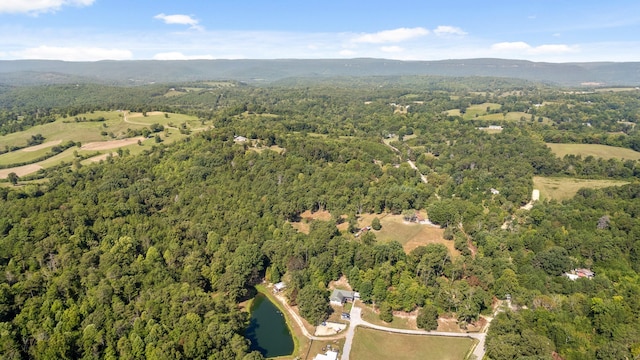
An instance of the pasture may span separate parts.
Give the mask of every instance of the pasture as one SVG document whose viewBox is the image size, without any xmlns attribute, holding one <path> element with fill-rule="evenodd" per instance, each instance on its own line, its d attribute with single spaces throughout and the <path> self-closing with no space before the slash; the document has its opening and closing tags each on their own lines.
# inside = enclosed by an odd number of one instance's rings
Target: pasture
<svg viewBox="0 0 640 360">
<path fill-rule="evenodd" d="M 620 186 L 628 184 L 630 182 L 617 180 L 593 180 L 570 178 L 563 178 L 541 177 L 538 176 L 533 178 L 534 188 L 539 189 L 541 200 L 556 200 L 560 201 L 572 198 L 581 188 L 586 188 L 597 189 L 614 186 Z"/>
<path fill-rule="evenodd" d="M 54 122 L 32 127 L 24 131 L 13 133 L 0 137 L 0 143 L 7 146 L 24 146 L 31 137 L 37 134 L 42 135 L 45 139 L 44 143 L 0 155 L 0 165 L 5 165 L 34 162 L 26 166 L 4 169 L 0 173 L 0 179 L 5 179 L 8 173 L 13 172 L 22 177 L 43 168 L 55 166 L 63 162 L 71 163 L 76 159 L 76 155 L 81 156 L 107 154 L 118 149 L 127 149 L 133 155 L 138 154 L 154 145 L 155 139 L 146 139 L 142 137 L 127 137 L 129 130 L 139 130 L 146 128 L 155 123 L 165 126 L 165 131 L 157 133 L 164 144 L 169 144 L 189 136 L 181 133 L 178 127 L 192 131 L 200 131 L 205 129 L 198 118 L 188 115 L 157 112 L 149 112 L 146 117 L 139 113 L 128 113 L 120 111 L 97 111 L 92 113 L 79 114 L 73 117 L 59 118 Z M 52 147 L 65 143 L 68 141 L 79 142 L 83 145 L 79 148 L 75 146 L 59 153 L 43 161 L 35 162 L 39 158 L 50 152 Z M 104 121 L 87 121 L 103 117 Z M 75 117 L 88 120 L 75 122 Z M 82 164 L 89 164 L 91 160 L 84 160 Z"/>
<path fill-rule="evenodd" d="M 424 224 L 405 222 L 402 215 L 380 214 L 364 214 L 360 216 L 358 223 L 360 227 L 370 226 L 374 217 L 379 217 L 382 228 L 378 231 L 372 230 L 375 235 L 378 242 L 389 242 L 394 240 L 399 242 L 403 247 L 406 253 L 420 246 L 432 243 L 440 243 L 446 246 L 454 257 L 459 255 L 459 251 L 455 250 L 453 241 L 448 241 L 443 238 L 444 230 L 437 226 Z"/>
<path fill-rule="evenodd" d="M 470 352 L 475 340 L 469 338 L 459 338 L 438 336 L 412 335 L 389 333 L 382 331 L 358 327 L 355 331 L 353 345 L 351 350 L 350 357 L 354 359 L 385 360 L 389 359 L 400 360 L 464 360 Z"/>
<path fill-rule="evenodd" d="M 583 157 L 591 156 L 599 158 L 608 159 L 614 158 L 618 159 L 635 160 L 640 160 L 640 153 L 631 149 L 597 144 L 568 144 L 548 143 L 546 144 L 560 159 L 566 155 L 579 155 Z"/>
<path fill-rule="evenodd" d="M 460 109 L 452 109 L 445 112 L 448 116 L 461 116 L 465 120 L 505 121 L 511 122 L 518 121 L 531 121 L 531 114 L 524 112 L 509 112 L 505 113 L 501 112 L 495 112 L 501 110 L 501 105 L 496 103 L 485 103 L 468 106 L 464 114 L 461 114 Z M 543 123 L 550 123 L 551 119 L 543 118 Z M 534 117 L 534 121 L 538 121 L 538 117 Z"/>
</svg>

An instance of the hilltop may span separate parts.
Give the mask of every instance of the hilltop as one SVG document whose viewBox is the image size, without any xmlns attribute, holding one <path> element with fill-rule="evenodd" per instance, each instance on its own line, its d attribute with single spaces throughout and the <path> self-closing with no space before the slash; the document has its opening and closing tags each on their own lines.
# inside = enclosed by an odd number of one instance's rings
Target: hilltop
<svg viewBox="0 0 640 360">
<path fill-rule="evenodd" d="M 220 79 L 241 81 L 251 83 L 268 83 L 290 78 L 326 78 L 346 76 L 387 76 L 432 75 L 457 77 L 480 76 L 512 78 L 543 82 L 565 86 L 596 85 L 615 86 L 640 84 L 640 62 L 549 63 L 500 59 L 476 59 L 429 61 L 404 61 L 381 59 L 360 58 L 356 59 L 329 59 L 211 60 L 160 61 L 152 60 L 79 62 L 70 62 L 47 60 L 28 60 L 0 61 L 0 85 L 31 85 L 77 83 L 97 83 L 119 85 L 139 85 L 159 82 L 192 81 L 207 79 Z"/>
</svg>

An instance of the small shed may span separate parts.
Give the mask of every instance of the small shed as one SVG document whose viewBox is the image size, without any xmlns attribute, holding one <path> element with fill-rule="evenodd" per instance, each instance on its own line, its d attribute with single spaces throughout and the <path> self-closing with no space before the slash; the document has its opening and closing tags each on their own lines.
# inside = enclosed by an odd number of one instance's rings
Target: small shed
<svg viewBox="0 0 640 360">
<path fill-rule="evenodd" d="M 274 290 L 277 292 L 279 292 L 286 288 L 286 284 L 283 282 L 279 282 L 275 284 L 274 285 Z"/>
</svg>

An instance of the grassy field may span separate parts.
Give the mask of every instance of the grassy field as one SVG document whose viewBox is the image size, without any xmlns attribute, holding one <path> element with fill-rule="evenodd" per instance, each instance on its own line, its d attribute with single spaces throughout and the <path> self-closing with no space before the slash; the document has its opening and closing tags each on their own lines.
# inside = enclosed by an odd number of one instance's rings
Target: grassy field
<svg viewBox="0 0 640 360">
<path fill-rule="evenodd" d="M 572 198 L 580 188 L 591 188 L 596 189 L 614 186 L 621 186 L 629 183 L 630 182 L 615 180 L 590 180 L 571 178 L 533 177 L 534 188 L 541 190 L 540 191 L 541 200 L 549 200 L 553 199 L 558 201 Z"/>
<path fill-rule="evenodd" d="M 630 87 L 621 87 L 617 88 L 613 87 L 615 88 L 599 88 L 594 90 L 597 92 L 619 92 L 634 91 L 638 91 L 638 88 Z"/>
<path fill-rule="evenodd" d="M 376 217 L 379 218 L 382 226 L 381 230 L 377 231 L 372 230 L 376 236 L 377 241 L 382 242 L 398 241 L 403 247 L 406 253 L 420 246 L 432 243 L 440 243 L 446 246 L 454 257 L 458 256 L 459 252 L 454 248 L 454 242 L 445 240 L 443 237 L 444 230 L 436 226 L 406 222 L 401 215 L 381 214 L 362 214 L 358 219 L 358 226 L 361 228 L 371 225 L 371 221 Z M 321 211 L 313 213 L 307 211 L 301 214 L 302 221 L 291 223 L 292 227 L 303 233 L 308 234 L 311 221 L 331 221 L 331 214 L 327 211 Z M 344 222 L 337 227 L 341 231 L 347 231 L 348 223 Z"/>
<path fill-rule="evenodd" d="M 484 103 L 470 106 L 462 116 L 464 120 L 474 120 L 497 121 L 519 121 L 523 118 L 527 121 L 531 121 L 531 114 L 523 112 L 509 112 L 505 114 L 503 112 L 493 113 L 489 113 L 493 110 L 498 110 L 501 108 L 501 104 L 492 103 Z M 450 116 L 461 116 L 460 109 L 452 109 L 445 112 Z M 552 121 L 547 118 L 543 118 L 543 123 L 549 123 Z M 488 107 L 490 111 L 486 111 Z M 535 120 L 537 123 L 537 116 Z"/>
<path fill-rule="evenodd" d="M 358 327 L 355 331 L 355 335 L 350 357 L 354 359 L 381 360 L 393 359 L 398 360 L 464 360 L 471 349 L 475 340 L 468 338 L 459 338 L 432 336 L 410 335 L 388 333 L 376 330 Z"/>
<path fill-rule="evenodd" d="M 48 153 L 52 147 L 70 140 L 86 145 L 92 143 L 101 148 L 96 150 L 73 147 L 48 159 L 34 164 L 28 169 L 19 169 L 19 176 L 26 175 L 40 167 L 46 168 L 65 162 L 71 163 L 75 158 L 75 153 L 82 156 L 86 155 L 116 153 L 118 148 L 127 149 L 133 155 L 139 154 L 146 149 L 150 149 L 155 143 L 155 139 L 144 139 L 141 146 L 137 144 L 119 145 L 111 145 L 108 141 L 125 138 L 128 129 L 135 130 L 142 129 L 152 124 L 157 123 L 165 126 L 165 131 L 158 133 L 164 144 L 169 144 L 184 139 L 189 135 L 181 134 L 178 127 L 184 126 L 191 131 L 203 131 L 207 125 L 202 125 L 199 119 L 192 116 L 171 113 L 151 112 L 144 116 L 139 113 L 129 113 L 125 122 L 123 111 L 97 111 L 93 113 L 78 114 L 77 118 L 95 119 L 103 116 L 106 121 L 96 122 L 74 122 L 75 117 L 61 118 L 54 122 L 33 127 L 25 131 L 0 136 L 0 143 L 9 146 L 23 146 L 32 135 L 40 134 L 46 139 L 43 144 L 0 155 L 0 164 L 5 165 L 32 161 Z M 0 173 L 0 178 L 7 177 L 4 171 Z M 84 160 L 82 164 L 87 165 L 91 160 Z"/>
<path fill-rule="evenodd" d="M 362 308 L 362 313 L 361 313 L 363 320 L 373 324 L 394 328 L 401 329 L 409 329 L 416 330 L 417 328 L 415 318 L 404 317 L 400 317 L 394 316 L 391 323 L 387 323 L 379 319 L 379 315 L 373 310 L 371 306 L 357 305 Z"/>
<path fill-rule="evenodd" d="M 565 144 L 547 143 L 546 145 L 559 157 L 563 157 L 568 154 L 579 155 L 583 157 L 592 156 L 607 159 L 612 158 L 634 160 L 640 160 L 640 152 L 635 151 L 630 149 L 604 145 L 594 144 Z"/>
<path fill-rule="evenodd" d="M 453 241 L 448 241 L 443 238 L 444 230 L 438 227 L 422 224 L 404 222 L 402 215 L 388 215 L 364 214 L 359 218 L 359 226 L 362 227 L 371 225 L 372 218 L 379 217 L 382 227 L 380 231 L 373 231 L 378 241 L 382 242 L 397 241 L 401 244 L 407 253 L 419 246 L 426 245 L 432 243 L 440 243 L 445 245 L 454 257 L 459 255 L 459 251 L 455 250 Z"/>
</svg>

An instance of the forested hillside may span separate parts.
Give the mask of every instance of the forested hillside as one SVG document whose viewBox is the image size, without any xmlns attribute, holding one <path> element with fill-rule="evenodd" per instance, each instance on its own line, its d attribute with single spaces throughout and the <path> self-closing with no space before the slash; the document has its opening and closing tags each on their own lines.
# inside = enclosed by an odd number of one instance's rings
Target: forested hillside
<svg viewBox="0 0 640 360">
<path fill-rule="evenodd" d="M 556 156 L 545 143 L 602 144 L 640 151 L 640 94 L 636 91 L 577 93 L 535 84 L 488 79 L 411 78 L 398 81 L 366 79 L 346 87 L 344 79 L 256 87 L 234 83 L 176 83 L 124 89 L 93 85 L 55 86 L 9 89 L 0 94 L 0 134 L 14 134 L 39 124 L 93 110 L 163 110 L 193 115 L 215 126 L 171 145 L 158 144 L 137 156 L 122 154 L 97 164 L 42 170 L 39 181 L 0 186 L 0 354 L 7 359 L 95 358 L 124 359 L 162 358 L 261 359 L 242 335 L 249 322 L 237 303 L 251 297 L 258 282 L 287 280 L 287 298 L 312 325 L 328 318 L 328 283 L 344 275 L 366 303 L 375 303 L 382 317 L 394 310 L 453 315 L 464 327 L 493 312 L 493 306 L 510 294 L 511 305 L 491 323 L 486 348 L 489 359 L 619 359 L 640 357 L 640 163 L 636 160 L 575 155 Z M 415 210 L 424 211 L 432 222 L 445 228 L 445 239 L 454 244 L 455 255 L 443 244 L 426 244 L 407 252 L 398 241 L 379 241 L 374 230 L 356 238 L 358 219 L 365 215 L 408 214 Z M 625 186 L 581 190 L 572 200 L 543 199 L 530 205 L 534 176 L 625 181 Z M 293 228 L 303 212 L 329 211 L 331 221 L 310 221 L 308 234 Z M 575 268 L 593 269 L 594 279 L 570 280 L 562 274 Z"/>
<path fill-rule="evenodd" d="M 471 77 L 475 76 L 513 78 L 571 86 L 579 86 L 584 83 L 597 83 L 608 86 L 617 85 L 637 86 L 640 82 L 639 72 L 640 62 L 553 63 L 491 58 L 442 60 L 434 61 L 405 61 L 369 58 L 351 59 L 270 59 L 202 60 L 161 60 L 74 62 L 43 60 L 22 60 L 0 61 L 0 83 L 19 85 L 98 83 L 109 85 L 117 84 L 126 86 L 173 82 L 198 81 L 205 79 L 221 79 L 242 81 L 256 84 L 292 78 L 303 78 L 325 79 L 343 76 L 369 77 L 374 76 L 424 76 Z"/>
</svg>

